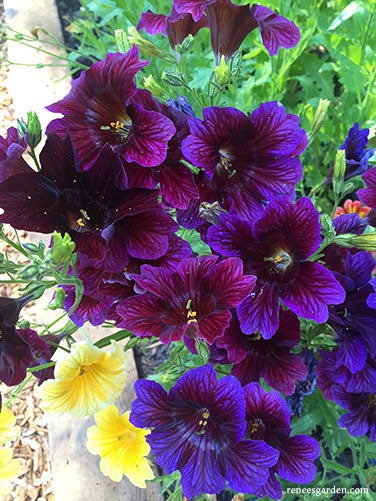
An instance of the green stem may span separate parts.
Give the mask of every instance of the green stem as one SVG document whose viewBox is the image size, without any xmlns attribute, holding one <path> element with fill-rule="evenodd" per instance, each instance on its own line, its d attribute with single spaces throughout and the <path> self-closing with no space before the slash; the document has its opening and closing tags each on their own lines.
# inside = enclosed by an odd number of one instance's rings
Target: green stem
<svg viewBox="0 0 376 501">
<path fill-rule="evenodd" d="M 22 390 L 32 378 L 32 374 L 29 374 L 22 383 L 19 384 L 10 394 L 10 395 L 5 403 L 6 407 L 8 407 L 12 401 Z"/>
<path fill-rule="evenodd" d="M 67 316 L 65 312 L 56 319 L 52 322 L 46 326 L 44 327 L 43 331 L 41 331 L 39 335 L 42 336 L 45 332 L 49 332 L 51 327 L 58 323 L 60 321 Z"/>
<path fill-rule="evenodd" d="M 27 369 L 26 370 L 27 373 L 31 373 L 47 368 L 57 365 L 55 361 L 50 361 L 52 362 L 48 362 L 48 363 L 33 367 L 31 367 Z"/>
<path fill-rule="evenodd" d="M 102 348 L 110 345 L 112 340 L 119 341 L 127 338 L 134 335 L 133 334 L 133 333 L 129 331 L 124 329 L 114 333 L 101 339 L 94 343 L 98 348 Z"/>
<path fill-rule="evenodd" d="M 360 67 L 364 66 L 363 65 L 365 54 L 366 47 L 372 25 L 374 13 L 375 13 L 376 5 L 374 2 L 373 4 L 372 11 L 371 11 L 367 24 L 364 34 L 363 41 L 362 39 L 361 54 Z"/>
<path fill-rule="evenodd" d="M 41 170 L 41 167 L 39 163 L 38 159 L 36 155 L 35 150 L 34 148 L 31 148 L 28 153 L 33 160 L 35 164 L 36 168 L 38 172 Z"/>
</svg>

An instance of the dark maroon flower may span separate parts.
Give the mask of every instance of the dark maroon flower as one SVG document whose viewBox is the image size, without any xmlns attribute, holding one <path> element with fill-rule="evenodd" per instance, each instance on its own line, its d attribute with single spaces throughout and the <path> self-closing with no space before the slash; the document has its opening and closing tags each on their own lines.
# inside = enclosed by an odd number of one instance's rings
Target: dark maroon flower
<svg viewBox="0 0 376 501">
<path fill-rule="evenodd" d="M 376 168 L 374 167 L 363 174 L 362 178 L 366 184 L 366 188 L 363 188 L 357 191 L 357 195 L 359 199 L 365 204 L 376 210 Z"/>
<path fill-rule="evenodd" d="M 255 280 L 254 276 L 244 276 L 242 264 L 239 259 L 234 258 L 218 261 L 218 256 L 204 256 L 196 258 L 188 258 L 181 261 L 175 270 L 164 268 L 157 268 L 147 265 L 141 266 L 141 275 L 132 277 L 141 289 L 148 291 L 144 294 L 131 297 L 121 302 L 117 308 L 117 312 L 125 319 L 120 326 L 128 328 L 137 335 L 143 337 L 153 336 L 160 337 L 161 341 L 165 343 L 182 339 L 184 335 L 204 339 L 211 345 L 214 340 L 222 335 L 230 320 L 231 316 L 230 308 L 237 306 L 253 287 Z"/>
<path fill-rule="evenodd" d="M 263 44 L 271 56 L 276 55 L 280 47 L 289 48 L 294 47 L 299 42 L 300 32 L 296 25 L 282 16 L 278 15 L 266 7 L 254 4 L 249 9 L 249 5 L 237 5 L 228 0 L 174 0 L 174 7 L 178 13 L 190 13 L 195 21 L 200 21 L 205 12 L 207 16 L 211 35 L 211 44 L 218 63 L 222 55 L 227 59 L 231 57 L 240 46 L 245 37 L 256 28 L 260 28 Z"/>
<path fill-rule="evenodd" d="M 55 135 L 50 135 L 40 157 L 42 167 L 39 173 L 29 169 L 28 173 L 13 175 L 0 184 L 0 205 L 5 211 L 0 217 L 0 222 L 8 222 L 18 229 L 48 233 L 55 231 L 70 234 L 76 245 L 76 251 L 85 256 L 91 266 L 100 267 L 104 265 L 107 271 L 120 271 L 127 265 L 129 255 L 138 258 L 157 259 L 167 252 L 169 235 L 177 230 L 177 225 L 160 206 L 158 202 L 158 191 L 138 189 L 122 190 L 115 185 L 121 169 L 120 160 L 107 144 L 89 171 L 83 172 L 79 171 L 69 137 L 63 140 Z"/>
<path fill-rule="evenodd" d="M 7 130 L 7 134 L 6 138 L 0 137 L 0 182 L 4 181 L 7 178 L 12 175 L 28 171 L 29 168 L 22 156 L 27 148 L 27 142 L 25 137 L 20 137 L 16 128 L 12 127 Z"/>
<path fill-rule="evenodd" d="M 199 20 L 195 21 L 190 13 L 177 13 L 173 6 L 171 13 L 167 16 L 159 14 L 155 14 L 149 10 L 143 13 L 139 22 L 137 25 L 137 30 L 140 31 L 143 27 L 147 33 L 154 36 L 160 33 L 168 37 L 171 46 L 174 50 L 177 45 L 181 44 L 188 35 L 194 36 L 201 28 L 209 26 L 206 16 L 202 15 Z"/>
<path fill-rule="evenodd" d="M 209 227 L 207 235 L 209 245 L 217 252 L 225 256 L 236 256 L 243 259 L 246 273 L 251 273 L 257 276 L 256 287 L 237 309 L 242 331 L 247 334 L 252 334 L 259 330 L 264 339 L 268 339 L 274 335 L 279 325 L 279 298 L 296 314 L 308 319 L 312 319 L 319 323 L 328 321 L 328 305 L 342 303 L 346 294 L 331 272 L 319 263 L 308 260 L 317 249 L 321 243 L 319 214 L 308 197 L 301 198 L 294 204 L 286 197 L 280 197 L 270 202 L 263 214 L 254 224 L 231 215 L 221 215 L 220 224 Z"/>
<path fill-rule="evenodd" d="M 134 83 L 134 75 L 148 63 L 138 60 L 138 50 L 135 46 L 125 54 L 107 54 L 106 59 L 96 63 L 80 75 L 78 79 L 73 81 L 70 93 L 63 99 L 47 107 L 50 111 L 64 114 L 63 118 L 51 121 L 46 131 L 57 133 L 63 137 L 69 132 L 77 152 L 81 169 L 86 170 L 92 166 L 97 158 L 102 146 L 107 143 L 128 162 L 136 162 L 145 167 L 157 166 L 166 158 L 167 143 L 176 130 L 168 118 L 157 112 L 146 110 L 143 105 L 144 90 L 140 96 Z"/>
<path fill-rule="evenodd" d="M 264 441 L 279 452 L 279 458 L 275 466 L 270 468 L 268 481 L 256 493 L 259 497 L 269 496 L 275 499 L 282 498 L 282 489 L 275 477 L 275 473 L 285 480 L 299 484 L 309 483 L 314 479 L 316 470 L 314 462 L 320 455 L 320 448 L 317 440 L 305 435 L 296 435 L 291 438 L 290 413 L 286 403 L 277 391 L 266 393 L 259 383 L 251 383 L 244 387 L 246 402 L 246 415 L 247 425 L 246 437 Z"/>
<path fill-rule="evenodd" d="M 246 429 L 244 393 L 240 384 L 234 376 L 227 376 L 218 380 L 212 367 L 208 365 L 190 371 L 180 378 L 168 394 L 157 382 L 145 380 L 138 380 L 134 386 L 137 397 L 133 403 L 130 419 L 134 426 L 152 428 L 151 432 L 147 439 L 157 463 L 169 474 L 178 469 L 181 473 L 181 480 L 184 496 L 190 499 L 196 495 L 207 493 L 218 493 L 226 487 L 226 480 L 232 489 L 246 493 L 252 493 L 264 483 L 268 474 L 268 468 L 276 463 L 279 453 L 266 445 L 264 441 L 242 440 Z"/>
<path fill-rule="evenodd" d="M 335 385 L 332 391 L 333 400 L 342 407 L 348 410 L 349 412 L 343 415 L 338 421 L 339 426 L 346 428 L 349 433 L 356 437 L 364 435 L 369 432 L 369 437 L 371 441 L 376 441 L 376 383 L 374 380 L 374 387 L 372 392 L 364 393 L 352 393 L 345 390 L 340 385 Z"/>
<path fill-rule="evenodd" d="M 231 373 L 237 377 L 243 386 L 254 381 L 259 381 L 260 377 L 264 378 L 267 384 L 280 391 L 290 394 L 295 393 L 295 381 L 304 379 L 307 375 L 308 371 L 302 359 L 299 355 L 291 353 L 291 349 L 300 343 L 300 328 L 298 319 L 294 313 L 286 310 L 280 312 L 280 322 L 277 332 L 270 340 L 263 339 L 260 334 L 246 335 L 242 333 L 238 321 L 234 318 L 222 337 L 216 339 L 216 345 L 226 349 L 230 363 L 234 363 Z"/>
<path fill-rule="evenodd" d="M 307 143 L 306 132 L 298 125 L 298 116 L 286 114 L 284 107 L 275 102 L 263 104 L 251 114 L 251 118 L 235 108 L 208 107 L 203 110 L 204 121 L 197 118 L 189 118 L 190 134 L 182 143 L 182 151 L 187 160 L 196 166 L 204 168 L 210 182 L 210 189 L 216 193 L 217 200 L 223 208 L 246 219 L 250 213 L 257 215 L 261 213 L 265 204 L 281 194 L 293 198 L 295 185 L 302 175 L 301 161 L 297 157 L 304 149 Z"/>
</svg>

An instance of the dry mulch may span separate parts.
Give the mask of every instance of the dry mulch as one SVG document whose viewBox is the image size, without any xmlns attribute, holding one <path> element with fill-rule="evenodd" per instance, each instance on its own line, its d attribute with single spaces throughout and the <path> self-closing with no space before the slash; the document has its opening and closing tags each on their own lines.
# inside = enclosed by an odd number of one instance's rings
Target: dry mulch
<svg viewBox="0 0 376 501">
<path fill-rule="evenodd" d="M 51 473 L 47 425 L 44 414 L 39 405 L 39 401 L 35 393 L 38 383 L 34 377 L 13 400 L 10 406 L 11 411 L 17 418 L 17 423 L 21 429 L 21 433 L 17 440 L 13 443 L 14 457 L 19 459 L 21 464 L 21 473 L 15 481 L 7 500 L 26 501 L 53 501 L 54 497 L 51 486 Z M 7 83 L 9 69 L 8 65 L 0 62 L 0 134 L 4 135 L 9 126 L 16 126 L 12 97 L 9 93 Z M 3 1 L 0 0 L 0 60 L 6 59 L 7 55 L 6 44 L 4 40 L 4 12 Z M 0 296 L 18 297 L 17 289 L 14 285 L 1 285 L 0 290 Z M 0 242 L 0 253 L 8 252 L 9 258 L 20 263 L 23 259 L 12 249 Z M 0 383 L 0 390 L 4 403 L 14 389 Z M 35 306 L 31 305 L 25 308 L 28 318 L 35 316 Z M 20 235 L 22 239 L 26 239 L 28 235 L 24 233 Z"/>
</svg>

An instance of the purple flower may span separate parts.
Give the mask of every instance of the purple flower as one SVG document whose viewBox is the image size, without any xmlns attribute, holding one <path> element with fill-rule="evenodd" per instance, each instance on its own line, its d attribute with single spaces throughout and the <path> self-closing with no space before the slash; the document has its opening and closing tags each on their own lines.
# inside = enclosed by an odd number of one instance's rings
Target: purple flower
<svg viewBox="0 0 376 501">
<path fill-rule="evenodd" d="M 263 44 L 271 56 L 276 55 L 280 47 L 289 48 L 294 47 L 300 39 L 300 32 L 295 24 L 265 7 L 255 4 L 250 9 L 248 5 L 235 5 L 229 0 L 174 0 L 175 9 L 179 13 L 190 13 L 195 21 L 201 20 L 205 12 L 207 16 L 211 35 L 211 44 L 218 63 L 222 55 L 228 60 L 238 49 L 246 36 L 256 28 L 260 28 Z"/>
<path fill-rule="evenodd" d="M 242 385 L 264 378 L 267 384 L 280 391 L 290 394 L 295 393 L 295 381 L 304 379 L 307 375 L 308 371 L 302 359 L 299 355 L 291 353 L 291 349 L 300 343 L 300 329 L 299 322 L 295 314 L 290 311 L 280 311 L 280 322 L 277 332 L 270 340 L 264 340 L 259 334 L 247 335 L 243 334 L 236 318 L 234 318 L 222 337 L 216 339 L 216 345 L 227 350 L 229 362 L 234 363 L 231 373 L 238 378 Z"/>
<path fill-rule="evenodd" d="M 157 166 L 166 158 L 167 143 L 176 130 L 171 121 L 160 113 L 145 109 L 143 101 L 146 90 L 139 94 L 134 83 L 134 75 L 148 63 L 138 60 L 138 50 L 135 46 L 125 54 L 107 54 L 106 59 L 94 64 L 77 79 L 73 81 L 71 90 L 65 98 L 47 107 L 50 111 L 60 113 L 64 116 L 51 122 L 47 128 L 47 133 L 54 132 L 64 137 L 68 130 L 78 154 L 81 169 L 86 170 L 93 165 L 102 146 L 107 143 L 128 162 L 136 162 L 145 167 Z"/>
<path fill-rule="evenodd" d="M 138 189 L 121 190 L 115 185 L 121 166 L 118 156 L 106 145 L 89 171 L 80 172 L 76 163 L 75 156 L 69 137 L 63 140 L 55 135 L 50 135 L 40 157 L 42 167 L 39 173 L 29 169 L 28 173 L 13 175 L 0 184 L 0 205 L 5 211 L 0 217 L 0 222 L 8 222 L 18 229 L 50 233 L 55 230 L 62 233 L 69 232 L 76 245 L 76 251 L 85 256 L 90 266 L 101 267 L 104 260 L 106 271 L 121 271 L 127 264 L 129 255 L 138 258 L 157 259 L 167 252 L 169 235 L 177 230 L 177 225 L 161 207 L 158 202 L 158 191 Z"/>
<path fill-rule="evenodd" d="M 359 129 L 359 124 L 355 122 L 353 127 L 349 131 L 347 136 L 343 144 L 339 149 L 345 151 L 346 164 L 345 181 L 357 175 L 363 174 L 368 169 L 368 160 L 373 156 L 375 149 L 366 149 L 366 147 L 368 140 L 369 129 Z"/>
<path fill-rule="evenodd" d="M 191 199 L 197 198 L 197 189 L 195 184 L 193 175 L 189 169 L 180 162 L 183 157 L 181 151 L 181 142 L 189 134 L 188 123 L 188 119 L 189 115 L 170 106 L 163 105 L 151 97 L 150 93 L 143 91 L 139 91 L 143 96 L 145 106 L 148 110 L 152 110 L 163 114 L 169 118 L 176 128 L 176 132 L 168 143 L 168 149 L 166 159 L 157 167 L 143 167 L 135 163 L 129 164 L 124 164 L 124 170 L 120 177 L 119 186 L 123 188 L 140 187 L 151 189 L 156 188 L 159 183 L 162 197 L 164 202 L 175 208 L 182 209 L 186 209 L 189 204 Z"/>
<path fill-rule="evenodd" d="M 346 269 L 343 274 L 335 273 L 335 277 L 343 286 L 346 292 L 346 296 L 343 302 L 330 308 L 329 323 L 338 334 L 339 350 L 337 355 L 338 363 L 343 363 L 353 374 L 363 368 L 367 357 L 368 352 L 372 358 L 376 357 L 376 332 L 375 311 L 366 303 L 373 287 L 369 283 L 373 269 L 375 265 L 375 261 L 371 255 L 365 251 L 360 251 L 355 254 L 347 253 Z"/>
<path fill-rule="evenodd" d="M 6 138 L 0 137 L 0 182 L 4 181 L 8 177 L 15 174 L 25 172 L 29 169 L 27 164 L 22 156 L 27 148 L 26 137 L 20 137 L 16 128 L 12 127 L 7 130 L 7 134 Z"/>
<path fill-rule="evenodd" d="M 374 167 L 369 170 L 363 174 L 362 178 L 366 184 L 366 188 L 363 188 L 357 191 L 357 195 L 360 200 L 365 204 L 376 210 L 376 168 Z"/>
<path fill-rule="evenodd" d="M 293 394 L 286 397 L 286 401 L 292 416 L 295 415 L 301 417 L 304 411 L 304 397 L 313 393 L 316 385 L 316 373 L 317 361 L 314 354 L 309 349 L 303 348 L 301 355 L 308 373 L 304 380 L 297 381 Z"/>
<path fill-rule="evenodd" d="M 367 301 L 367 305 L 371 308 L 376 309 L 376 282 L 376 278 L 372 279 L 371 279 L 369 283 L 373 288 L 373 289 L 375 292 L 372 292 L 368 297 Z"/>
<path fill-rule="evenodd" d="M 181 339 L 185 336 L 204 339 L 211 345 L 216 338 L 221 337 L 231 318 L 230 308 L 236 307 L 240 303 L 253 287 L 256 277 L 243 275 L 243 268 L 241 260 L 237 258 L 232 258 L 219 261 L 217 256 L 203 256 L 201 257 L 183 259 L 175 269 L 157 268 L 147 265 L 141 266 L 141 274 L 132 276 L 139 287 L 147 292 L 143 294 L 127 298 L 118 305 L 117 311 L 124 319 L 120 326 L 130 329 L 137 335 L 143 337 L 153 336 L 160 337 L 161 341 L 165 343 Z"/>
<path fill-rule="evenodd" d="M 197 118 L 189 118 L 190 134 L 182 143 L 182 151 L 187 160 L 196 166 L 204 168 L 209 179 L 211 190 L 216 192 L 217 200 L 223 208 L 246 219 L 250 212 L 256 215 L 262 213 L 265 203 L 281 195 L 293 197 L 295 184 L 299 181 L 302 175 L 301 161 L 297 157 L 304 149 L 307 143 L 306 132 L 298 126 L 298 116 L 286 114 L 284 107 L 275 102 L 263 104 L 251 114 L 251 118 L 235 108 L 208 107 L 203 110 L 204 121 Z"/>
<path fill-rule="evenodd" d="M 356 437 L 364 435 L 369 432 L 369 437 L 371 441 L 376 441 L 376 384 L 375 382 L 372 392 L 364 393 L 352 393 L 345 390 L 339 385 L 334 386 L 332 393 L 334 401 L 349 412 L 343 415 L 338 421 L 339 426 L 346 428 L 349 433 Z"/>
<path fill-rule="evenodd" d="M 345 292 L 332 273 L 319 263 L 309 261 L 310 256 L 318 249 L 321 241 L 320 233 L 319 214 L 308 197 L 301 198 L 294 204 L 286 197 L 281 197 L 272 201 L 266 208 L 263 215 L 254 224 L 231 215 L 221 215 L 220 224 L 209 227 L 207 235 L 208 242 L 212 249 L 225 256 L 236 256 L 243 259 L 246 273 L 254 273 L 257 277 L 256 287 L 237 309 L 242 331 L 248 335 L 259 331 L 264 338 L 268 339 L 274 335 L 279 325 L 279 299 L 298 315 L 322 323 L 328 320 L 328 305 L 342 303 L 345 297 Z"/>
<path fill-rule="evenodd" d="M 177 13 L 173 6 L 171 13 L 167 16 L 160 14 L 155 14 L 149 10 L 146 12 L 142 13 L 141 18 L 137 26 L 137 30 L 140 31 L 143 27 L 147 33 L 154 36 L 161 33 L 165 36 L 168 36 L 171 47 L 175 49 L 176 45 L 180 45 L 189 34 L 193 36 L 202 28 L 208 26 L 207 18 L 203 14 L 197 21 L 188 13 Z"/>
<path fill-rule="evenodd" d="M 178 469 L 181 473 L 181 480 L 184 495 L 188 498 L 205 493 L 218 493 L 226 487 L 226 480 L 232 489 L 247 493 L 253 493 L 264 483 L 268 475 L 268 468 L 276 464 L 278 453 L 262 441 L 242 440 L 246 429 L 244 393 L 240 384 L 234 376 L 226 376 L 218 381 L 212 367 L 208 365 L 190 371 L 180 378 L 168 394 L 160 385 L 152 381 L 144 380 L 137 381 L 134 386 L 137 398 L 133 403 L 130 419 L 135 426 L 151 428 L 151 432 L 147 439 L 157 463 L 169 474 Z"/>
<path fill-rule="evenodd" d="M 270 468 L 268 481 L 256 493 L 259 497 L 269 496 L 275 499 L 282 498 L 282 489 L 275 477 L 275 473 L 285 480 L 299 484 L 308 483 L 314 480 L 316 469 L 313 461 L 320 456 L 320 448 L 317 441 L 307 435 L 296 435 L 291 438 L 290 413 L 286 403 L 277 391 L 266 393 L 259 383 L 251 383 L 244 387 L 246 402 L 246 414 L 247 426 L 246 437 L 262 440 L 279 452 L 279 457 L 276 465 Z"/>
</svg>

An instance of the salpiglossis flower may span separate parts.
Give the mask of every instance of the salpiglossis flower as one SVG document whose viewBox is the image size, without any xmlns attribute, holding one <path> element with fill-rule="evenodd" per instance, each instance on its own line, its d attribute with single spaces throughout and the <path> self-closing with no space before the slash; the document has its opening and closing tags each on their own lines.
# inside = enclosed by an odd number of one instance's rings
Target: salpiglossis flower
<svg viewBox="0 0 376 501">
<path fill-rule="evenodd" d="M 109 405 L 104 409 L 96 413 L 94 416 L 97 426 L 90 426 L 87 431 L 88 440 L 86 445 L 89 451 L 93 454 L 99 454 L 101 458 L 100 463 L 100 468 L 101 472 L 115 482 L 119 482 L 124 475 L 136 486 L 142 488 L 146 487 L 145 481 L 153 479 L 154 475 L 148 461 L 145 456 L 149 453 L 150 447 L 146 441 L 146 437 L 151 431 L 134 427 L 129 420 L 130 411 L 120 415 L 118 408 L 114 405 Z"/>
<path fill-rule="evenodd" d="M 113 403 L 123 390 L 126 381 L 125 362 L 125 353 L 119 344 L 112 340 L 112 351 L 103 351 L 88 341 L 78 341 L 73 346 L 70 353 L 55 364 L 55 379 L 44 382 L 40 387 L 41 405 L 46 412 L 55 413 L 70 413 L 75 416 L 80 417 L 92 414 L 103 408 L 106 404 Z"/>
</svg>

